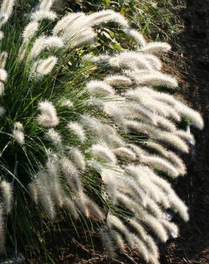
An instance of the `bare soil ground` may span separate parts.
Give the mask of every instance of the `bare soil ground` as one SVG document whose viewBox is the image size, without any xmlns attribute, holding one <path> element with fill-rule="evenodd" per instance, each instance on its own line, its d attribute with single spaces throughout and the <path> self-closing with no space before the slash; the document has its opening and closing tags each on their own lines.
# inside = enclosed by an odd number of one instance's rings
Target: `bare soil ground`
<svg viewBox="0 0 209 264">
<path fill-rule="evenodd" d="M 178 15 L 181 17 L 185 27 L 183 31 L 178 37 L 177 41 L 178 45 L 177 49 L 177 53 L 175 57 L 175 64 L 180 75 L 180 80 L 183 90 L 184 99 L 195 109 L 203 115 L 205 126 L 203 131 L 192 130 L 196 138 L 196 146 L 195 155 L 191 152 L 191 159 L 188 160 L 188 174 L 177 182 L 176 189 L 181 198 L 185 201 L 189 208 L 190 216 L 190 221 L 186 224 L 180 223 L 181 236 L 178 239 L 168 242 L 162 253 L 161 263 L 165 264 L 170 263 L 174 264 L 181 263 L 204 264 L 209 263 L 209 1 L 205 0 L 188 0 L 182 1 L 185 7 Z"/>
</svg>

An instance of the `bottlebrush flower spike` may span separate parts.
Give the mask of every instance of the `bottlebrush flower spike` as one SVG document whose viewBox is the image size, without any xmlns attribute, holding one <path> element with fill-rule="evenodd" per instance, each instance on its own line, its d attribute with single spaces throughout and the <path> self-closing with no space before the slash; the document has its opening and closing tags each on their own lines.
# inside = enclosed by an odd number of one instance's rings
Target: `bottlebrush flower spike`
<svg viewBox="0 0 209 264">
<path fill-rule="evenodd" d="M 35 21 L 31 21 L 26 27 L 23 33 L 23 42 L 27 43 L 25 42 L 27 42 L 34 36 L 35 32 L 37 32 L 39 24 L 39 23 Z"/>
<path fill-rule="evenodd" d="M 54 127 L 58 125 L 59 124 L 59 120 L 57 116 L 56 110 L 52 103 L 48 101 L 42 101 L 44 102 L 40 102 L 38 107 L 41 112 L 41 114 L 37 117 L 39 124 L 43 126 L 44 127 Z"/>
<path fill-rule="evenodd" d="M 13 10 L 14 3 L 15 5 L 15 0 L 4 0 L 1 5 L 0 12 L 2 14 L 6 16 L 6 17 L 4 20 L 3 18 L 4 24 L 11 15 Z"/>
<path fill-rule="evenodd" d="M 54 2 L 54 0 L 42 0 L 40 5 L 39 6 L 39 10 L 48 11 L 50 10 Z"/>
<path fill-rule="evenodd" d="M 39 10 L 41 11 L 37 11 L 33 13 L 32 12 L 31 19 L 33 21 L 34 21 L 38 22 L 44 20 L 42 19 L 46 19 L 49 20 L 54 21 L 57 17 L 56 13 L 55 13 L 51 11 Z"/>
<path fill-rule="evenodd" d="M 168 52 L 171 48 L 171 47 L 168 43 L 160 42 L 151 42 L 153 43 L 148 43 L 143 47 L 139 50 L 144 52 L 147 53 L 155 53 Z"/>
<path fill-rule="evenodd" d="M 3 180 L 2 182 L 1 180 L 0 187 L 3 198 L 4 209 L 6 214 L 9 214 L 11 212 L 12 206 L 12 201 L 13 197 L 12 192 L 12 185 L 10 183 Z"/>
<path fill-rule="evenodd" d="M 37 77 L 42 77 L 49 74 L 55 66 L 57 63 L 57 58 L 55 56 L 51 56 L 46 59 L 42 60 L 40 60 L 37 66 Z"/>
</svg>

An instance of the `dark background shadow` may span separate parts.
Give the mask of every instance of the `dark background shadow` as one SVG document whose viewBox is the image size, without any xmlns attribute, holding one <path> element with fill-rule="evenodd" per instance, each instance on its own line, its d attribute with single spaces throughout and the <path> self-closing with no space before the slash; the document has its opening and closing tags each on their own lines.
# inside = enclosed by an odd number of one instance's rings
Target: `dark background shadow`
<svg viewBox="0 0 209 264">
<path fill-rule="evenodd" d="M 176 13 L 182 20 L 185 26 L 184 30 L 175 39 L 178 56 L 175 56 L 175 64 L 181 77 L 181 84 L 184 98 L 192 108 L 198 111 L 202 114 L 204 120 L 205 126 L 203 131 L 199 131 L 193 128 L 190 130 L 195 134 L 196 142 L 196 149 L 191 149 L 191 156 L 185 160 L 188 166 L 188 174 L 183 178 L 179 178 L 175 185 L 175 188 L 180 197 L 185 201 L 189 208 L 190 217 L 190 221 L 186 224 L 177 219 L 180 226 L 180 237 L 175 240 L 170 240 L 162 251 L 161 263 L 209 263 L 209 1 L 205 0 L 184 0 L 180 1 L 187 6 Z"/>
</svg>

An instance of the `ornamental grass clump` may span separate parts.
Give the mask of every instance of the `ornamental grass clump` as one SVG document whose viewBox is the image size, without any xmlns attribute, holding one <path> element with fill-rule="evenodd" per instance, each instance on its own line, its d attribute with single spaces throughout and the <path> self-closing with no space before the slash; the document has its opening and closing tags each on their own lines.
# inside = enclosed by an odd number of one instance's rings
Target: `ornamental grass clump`
<svg viewBox="0 0 209 264">
<path fill-rule="evenodd" d="M 170 94 L 163 92 L 163 88 L 174 90 L 178 85 L 176 79 L 161 72 L 161 63 L 155 54 L 169 51 L 170 47 L 167 43 L 147 43 L 141 34 L 130 28 L 128 22 L 119 14 L 109 10 L 87 15 L 83 13 L 70 13 L 61 18 L 52 10 L 53 1 L 43 0 L 33 12 L 24 28 L 14 26 L 17 21 L 11 16 L 15 0 L 3 0 L 1 8 L 1 32 L 0 77 L 1 99 L 0 108 L 1 128 L 0 146 L 1 150 L 0 161 L 1 182 L 0 187 L 1 200 L 0 207 L 0 249 L 4 250 L 4 236 L 12 227 L 6 221 L 12 214 L 12 220 L 16 219 L 15 225 L 23 227 L 23 233 L 28 231 L 24 222 L 30 223 L 30 217 L 37 217 L 37 221 L 58 221 L 62 212 L 67 212 L 74 226 L 80 221 L 96 223 L 96 230 L 100 233 L 109 256 L 113 259 L 116 249 L 125 252 L 129 249 L 137 251 L 141 258 L 150 263 L 158 263 L 159 255 L 157 241 L 165 242 L 169 237 L 178 235 L 178 227 L 171 222 L 167 213 L 168 209 L 180 215 L 185 221 L 189 220 L 188 209 L 173 190 L 170 181 L 186 173 L 186 167 L 181 157 L 183 153 L 189 153 L 189 144 L 194 144 L 194 139 L 191 134 L 179 128 L 180 121 L 187 120 L 188 124 L 203 129 L 203 122 L 201 116 Z M 124 50 L 120 53 L 110 54 L 98 54 L 98 49 L 95 44 L 97 28 L 110 22 L 115 24 L 137 43 L 134 51 Z M 39 214 L 35 215 L 38 207 Z"/>
</svg>

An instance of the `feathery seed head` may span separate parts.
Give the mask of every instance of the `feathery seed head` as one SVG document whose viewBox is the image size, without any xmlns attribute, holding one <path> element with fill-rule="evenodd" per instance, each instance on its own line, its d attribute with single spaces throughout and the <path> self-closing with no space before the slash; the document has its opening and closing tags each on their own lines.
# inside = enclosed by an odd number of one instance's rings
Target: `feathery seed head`
<svg viewBox="0 0 209 264">
<path fill-rule="evenodd" d="M 42 21 L 44 19 L 45 19 L 49 20 L 54 21 L 57 17 L 56 13 L 55 13 L 51 11 L 47 11 L 42 10 L 38 11 L 37 11 L 33 13 L 32 12 L 31 19 L 33 21 L 37 21 L 35 22 Z"/>
<path fill-rule="evenodd" d="M 57 58 L 53 56 L 51 56 L 46 59 L 42 60 L 40 60 L 37 66 L 37 75 L 38 77 L 42 77 L 49 74 L 57 63 Z"/>
<path fill-rule="evenodd" d="M 38 30 L 39 24 L 37 21 L 31 21 L 25 28 L 23 32 L 23 42 L 26 43 L 31 39 Z"/>
<path fill-rule="evenodd" d="M 103 244 L 107 252 L 110 259 L 113 260 L 114 258 L 115 253 L 114 250 L 113 242 L 109 233 L 108 230 L 101 230 L 100 233 L 102 241 Z"/>
<path fill-rule="evenodd" d="M 137 52 L 133 52 L 129 51 L 129 52 L 126 51 L 114 57 L 109 60 L 109 64 L 113 67 L 124 68 L 137 69 L 144 69 L 149 71 L 152 70 L 152 67 L 149 61 L 145 59 L 145 57 L 139 53 Z"/>
<path fill-rule="evenodd" d="M 82 125 L 77 122 L 69 122 L 67 126 L 67 128 L 82 142 L 80 143 L 84 143 L 86 139 L 86 137 L 84 129 Z"/>
<path fill-rule="evenodd" d="M 19 122 L 15 122 L 14 127 L 15 129 L 19 130 L 23 130 L 23 126 L 22 123 Z"/>
<path fill-rule="evenodd" d="M 113 150 L 114 154 L 122 158 L 133 161 L 134 160 L 136 160 L 136 156 L 134 152 L 129 149 L 125 147 L 120 147 L 118 148 Z"/>
<path fill-rule="evenodd" d="M 41 52 L 45 47 L 45 44 L 46 36 L 41 36 L 36 39 L 30 52 L 30 57 L 31 59 L 35 59 Z"/>
<path fill-rule="evenodd" d="M 165 132 L 163 131 L 157 135 L 156 136 L 156 140 L 159 140 L 160 142 L 164 142 L 169 145 L 170 145 L 179 150 L 183 152 L 188 153 L 189 149 L 188 146 L 181 138 L 174 134 L 170 132 Z"/>
<path fill-rule="evenodd" d="M 68 158 L 65 157 L 61 159 L 60 163 L 62 171 L 68 184 L 71 188 L 73 192 L 83 191 L 83 187 L 81 181 L 79 177 L 79 173 L 75 166 Z"/>
<path fill-rule="evenodd" d="M 38 201 L 39 201 L 48 217 L 52 220 L 54 219 L 56 214 L 55 211 L 55 205 L 51 195 L 48 188 L 50 186 L 47 180 L 48 175 L 45 173 L 41 171 L 39 171 L 36 178 L 35 182 L 37 190 L 38 197 Z"/>
<path fill-rule="evenodd" d="M 3 82 L 0 81 L 0 96 L 4 95 L 5 86 Z"/>
<path fill-rule="evenodd" d="M 83 195 L 83 200 L 85 201 L 83 201 L 86 207 L 88 212 L 87 215 L 88 218 L 94 218 L 100 221 L 103 221 L 105 217 L 103 213 L 97 204 L 90 199 L 90 198 L 85 195 Z"/>
<path fill-rule="evenodd" d="M 106 146 L 100 144 L 96 144 L 92 146 L 92 154 L 96 157 L 101 159 L 108 163 L 116 164 L 117 162 L 117 160 L 113 152 Z"/>
<path fill-rule="evenodd" d="M 23 131 L 22 130 L 14 129 L 13 132 L 13 136 L 15 140 L 16 140 L 18 144 L 22 145 L 25 144 L 25 136 Z"/>
<path fill-rule="evenodd" d="M 171 47 L 168 43 L 162 42 L 150 42 L 152 43 L 147 43 L 145 46 L 140 49 L 140 51 L 147 53 L 155 53 L 168 52 L 171 48 Z"/>
<path fill-rule="evenodd" d="M 5 241 L 4 226 L 4 218 L 3 213 L 4 215 L 4 209 L 1 203 L 0 205 L 0 252 L 2 252 L 4 248 Z"/>
<path fill-rule="evenodd" d="M 0 184 L 1 192 L 3 197 L 4 209 L 6 213 L 7 214 L 11 212 L 12 206 L 12 198 L 13 200 L 12 193 L 13 192 L 12 189 L 13 189 L 11 183 L 8 182 L 4 180 L 3 181 L 2 180 Z"/>
<path fill-rule="evenodd" d="M 54 127 L 58 125 L 59 123 L 59 119 L 58 119 L 56 110 L 52 103 L 46 100 L 41 102 L 38 105 L 38 109 L 40 110 L 41 114 L 38 115 L 37 119 L 39 124 L 44 127 Z"/>
<path fill-rule="evenodd" d="M 44 36 L 41 36 L 36 39 L 30 52 L 30 59 L 35 59 L 45 48 L 49 48 L 58 49 L 63 47 L 63 41 L 58 37 L 54 36 L 48 37 Z M 51 57 L 53 57 L 52 55 Z"/>
<path fill-rule="evenodd" d="M 73 107 L 73 102 L 70 100 L 64 100 L 61 102 L 61 106 L 69 108 Z"/>
<path fill-rule="evenodd" d="M 45 41 L 45 46 L 49 48 L 61 48 L 65 45 L 64 44 L 61 38 L 56 36 L 50 36 L 46 38 Z"/>
<path fill-rule="evenodd" d="M 1 67 L 0 72 L 0 81 L 5 82 L 6 82 L 7 78 L 7 72 L 3 69 Z"/>
<path fill-rule="evenodd" d="M 88 16 L 88 22 L 89 26 L 92 26 L 97 25 L 101 23 L 106 23 L 112 21 L 117 23 L 123 27 L 126 28 L 128 28 L 128 21 L 124 19 L 125 18 L 118 13 L 117 13 L 112 10 L 103 10 L 105 11 L 96 12 Z"/>
<path fill-rule="evenodd" d="M 62 139 L 60 134 L 53 129 L 55 128 L 50 128 L 46 133 L 47 138 L 50 139 L 55 146 L 60 147 L 62 146 Z"/>
<path fill-rule="evenodd" d="M 143 74 L 139 77 L 137 77 L 135 78 L 138 84 L 143 85 L 150 85 L 154 86 L 155 85 L 164 86 L 168 88 L 175 88 L 179 85 L 178 84 L 175 78 L 168 76 L 170 75 L 163 74 L 159 72 L 154 72 L 154 71 L 152 72 L 147 74 Z"/>
<path fill-rule="evenodd" d="M 64 41 L 71 49 L 73 48 L 77 48 L 81 47 L 85 45 L 93 44 L 96 38 L 96 34 L 94 33 L 93 29 L 89 28 L 91 29 L 86 29 L 85 31 L 81 32 L 73 37 L 70 35 L 69 34 L 67 35 L 62 36 L 62 37 Z"/>
<path fill-rule="evenodd" d="M 42 0 L 39 6 L 39 10 L 48 11 L 49 11 L 53 4 L 54 0 Z"/>
<path fill-rule="evenodd" d="M 33 182 L 32 182 L 28 185 L 28 189 L 30 194 L 32 198 L 36 205 L 37 203 L 38 205 L 38 192 L 36 184 Z"/>
<path fill-rule="evenodd" d="M 132 83 L 131 79 L 125 76 L 121 75 L 111 75 L 113 76 L 109 76 L 105 77 L 104 82 L 110 85 L 115 86 L 126 86 L 126 85 L 128 86 L 132 84 Z"/>
<path fill-rule="evenodd" d="M 10 16 L 11 16 L 13 9 L 14 3 L 15 5 L 15 0 L 3 0 L 2 5 L 1 3 L 0 13 L 7 16 L 7 19 L 4 19 L 5 23 Z"/>
<path fill-rule="evenodd" d="M 63 34 L 67 29 L 68 31 L 70 26 L 72 27 L 79 18 L 82 18 L 83 21 L 84 19 L 86 23 L 86 17 L 84 13 L 78 12 L 76 13 L 72 13 L 65 16 L 58 21 L 53 30 L 53 35 L 59 35 L 59 36 Z"/>
<path fill-rule="evenodd" d="M 128 28 L 129 29 L 124 30 L 126 34 L 127 34 L 133 38 L 134 38 L 134 39 L 140 46 L 144 47 L 146 44 L 145 37 L 144 39 L 143 35 L 136 30 Z"/>
<path fill-rule="evenodd" d="M 85 171 L 86 167 L 86 164 L 85 157 L 81 151 L 77 148 L 75 147 L 71 147 L 69 150 L 69 154 L 77 167 L 79 169 L 82 171 Z"/>
<path fill-rule="evenodd" d="M 185 117 L 191 121 L 193 126 L 197 127 L 199 129 L 203 129 L 204 127 L 204 123 L 202 118 L 200 114 L 194 110 L 192 109 L 180 102 L 176 101 L 175 108 L 180 115 L 184 117 Z"/>
<path fill-rule="evenodd" d="M 104 96 L 110 95 L 114 95 L 115 93 L 114 89 L 109 85 L 106 83 L 102 81 L 93 80 L 89 82 L 86 87 L 90 93 L 103 95 Z"/>
</svg>

